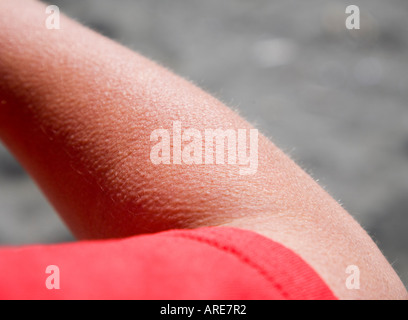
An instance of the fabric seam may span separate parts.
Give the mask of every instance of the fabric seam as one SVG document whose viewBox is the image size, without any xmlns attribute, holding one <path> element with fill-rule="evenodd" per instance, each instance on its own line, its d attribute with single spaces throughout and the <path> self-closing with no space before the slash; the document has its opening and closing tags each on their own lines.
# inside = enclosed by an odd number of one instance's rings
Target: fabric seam
<svg viewBox="0 0 408 320">
<path fill-rule="evenodd" d="M 285 298 L 290 300 L 291 298 L 290 294 L 286 292 L 280 284 L 276 282 L 275 278 L 271 278 L 265 270 L 243 254 L 238 250 L 230 246 L 223 244 L 221 244 L 213 240 L 200 236 L 195 235 L 179 234 L 174 234 L 170 235 L 166 235 L 169 236 L 189 239 L 192 240 L 209 245 L 214 248 L 233 255 L 241 261 L 250 267 L 255 270 L 260 274 L 278 290 Z"/>
</svg>

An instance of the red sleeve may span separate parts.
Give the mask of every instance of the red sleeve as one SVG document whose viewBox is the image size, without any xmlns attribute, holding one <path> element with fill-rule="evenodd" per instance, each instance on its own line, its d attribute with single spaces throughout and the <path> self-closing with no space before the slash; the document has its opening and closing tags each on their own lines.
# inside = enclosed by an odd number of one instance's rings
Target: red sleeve
<svg viewBox="0 0 408 320">
<path fill-rule="evenodd" d="M 336 299 L 332 292 L 313 269 L 296 254 L 278 243 L 252 232 L 232 228 L 214 227 L 191 230 L 176 230 L 118 240 L 90 241 L 48 246 L 31 246 L 20 248 L 0 248 L 0 299 Z M 50 264 L 59 268 L 60 289 L 48 289 L 46 285 L 47 278 L 57 273 L 46 274 L 46 269 Z"/>
</svg>

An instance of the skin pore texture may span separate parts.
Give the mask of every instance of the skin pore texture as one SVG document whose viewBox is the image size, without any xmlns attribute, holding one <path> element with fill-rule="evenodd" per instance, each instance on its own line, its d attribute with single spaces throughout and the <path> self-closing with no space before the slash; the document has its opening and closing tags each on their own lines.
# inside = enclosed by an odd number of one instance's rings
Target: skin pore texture
<svg viewBox="0 0 408 320">
<path fill-rule="evenodd" d="M 65 17 L 61 18 L 61 30 L 48 30 L 45 26 L 45 4 L 32 0 L 0 0 L 0 137 L 35 180 L 78 239 L 98 239 L 127 236 L 178 228 L 194 228 L 206 226 L 232 226 L 255 231 L 283 244 L 297 253 L 316 270 L 340 299 L 386 299 L 407 298 L 407 293 L 399 278 L 372 240 L 347 212 L 311 178 L 268 139 L 259 135 L 258 170 L 254 175 L 239 175 L 239 165 L 188 165 L 184 164 L 154 165 L 150 159 L 151 142 L 150 135 L 156 129 L 172 129 L 172 121 L 180 121 L 184 129 L 252 129 L 251 125 L 210 95 L 162 67 Z M 348 275 L 345 271 L 350 264 L 360 268 L 360 290 L 348 290 L 345 284 Z"/>
</svg>

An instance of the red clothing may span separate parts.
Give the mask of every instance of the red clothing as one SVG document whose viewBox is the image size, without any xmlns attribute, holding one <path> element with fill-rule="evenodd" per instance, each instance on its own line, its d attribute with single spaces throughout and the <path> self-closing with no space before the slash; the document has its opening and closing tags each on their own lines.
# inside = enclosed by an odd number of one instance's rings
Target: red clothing
<svg viewBox="0 0 408 320">
<path fill-rule="evenodd" d="M 214 227 L 191 230 L 176 230 L 115 240 L 89 241 L 47 246 L 38 245 L 19 248 L 0 248 L 0 299 L 337 299 L 328 287 L 311 267 L 292 251 L 273 241 L 255 233 L 234 228 Z M 48 265 L 58 266 L 60 275 L 60 290 L 46 288 L 46 279 L 51 276 L 45 272 Z"/>
</svg>

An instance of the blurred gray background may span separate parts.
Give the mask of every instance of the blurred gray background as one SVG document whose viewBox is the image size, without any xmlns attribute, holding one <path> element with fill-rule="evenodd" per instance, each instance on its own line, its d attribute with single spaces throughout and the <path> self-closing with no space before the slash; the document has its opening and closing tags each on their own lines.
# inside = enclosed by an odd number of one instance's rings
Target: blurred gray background
<svg viewBox="0 0 408 320">
<path fill-rule="evenodd" d="M 319 0 L 133 0 L 50 0 L 63 12 L 94 29 L 155 60 L 194 82 L 234 108 L 258 127 L 326 188 L 369 232 L 407 285 L 408 283 L 408 0 L 351 0 L 347 1 Z M 9 153 L 0 144 L 0 245 L 73 241 L 72 237 L 34 184 Z M 348 31 L 345 27 L 345 7 L 351 4 L 359 5 L 361 12 L 361 30 Z"/>
</svg>

